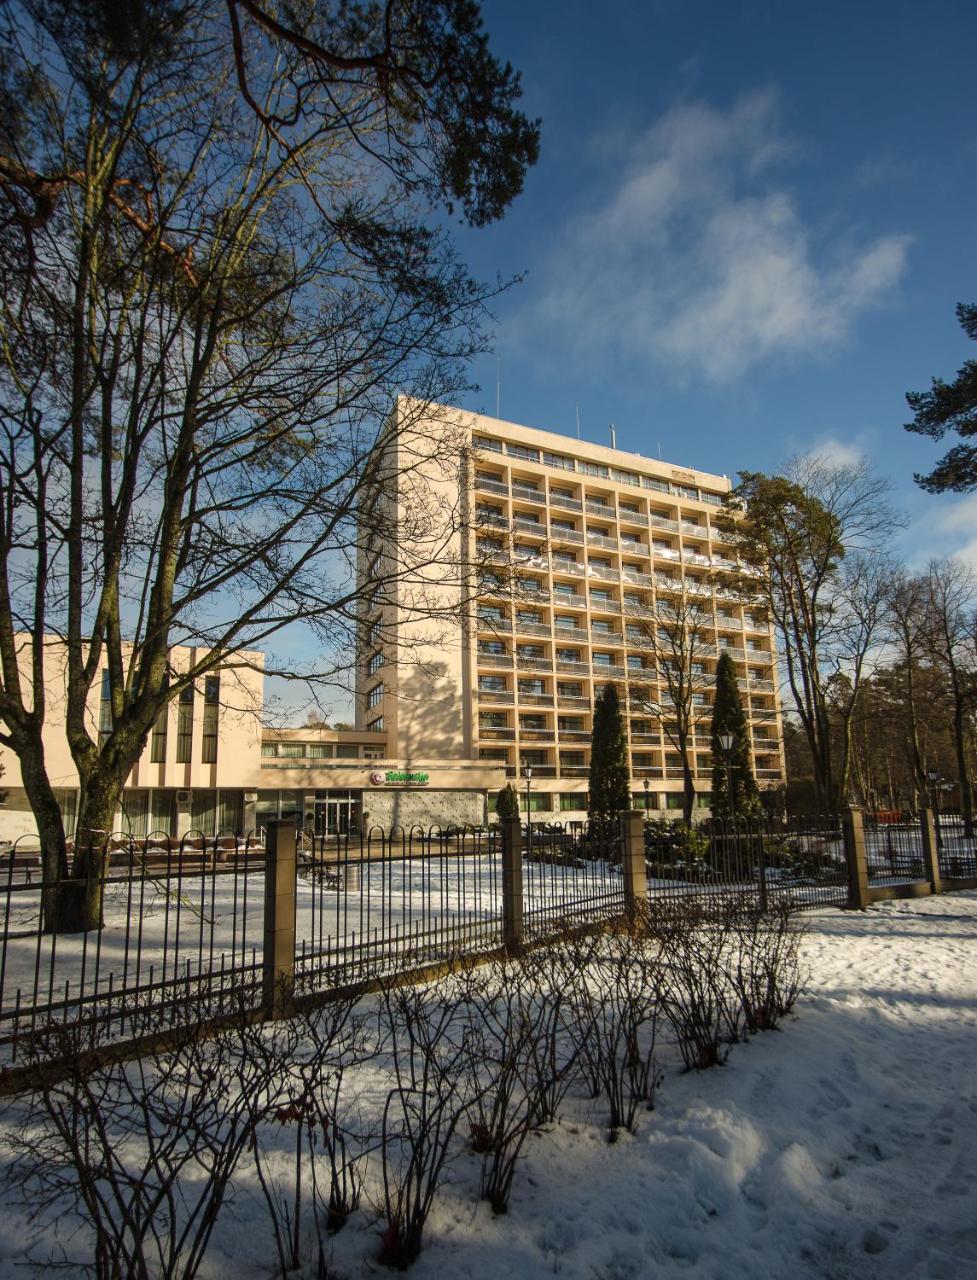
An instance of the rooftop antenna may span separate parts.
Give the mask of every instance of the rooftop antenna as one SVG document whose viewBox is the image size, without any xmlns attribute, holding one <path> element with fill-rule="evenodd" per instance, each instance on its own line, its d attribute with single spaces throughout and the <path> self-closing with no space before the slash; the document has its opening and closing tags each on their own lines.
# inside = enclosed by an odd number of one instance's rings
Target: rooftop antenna
<svg viewBox="0 0 977 1280">
<path fill-rule="evenodd" d="M 496 408 L 496 419 L 500 418 L 501 388 L 501 356 L 497 354 L 497 385 Z"/>
<path fill-rule="evenodd" d="M 579 403 L 576 406 L 576 431 L 577 439 L 580 440 L 580 426 Z"/>
<path fill-rule="evenodd" d="M 661 443 L 659 440 L 658 445 L 658 460 L 660 461 L 662 457 Z"/>
<path fill-rule="evenodd" d="M 610 424 L 610 428 L 611 448 L 616 450 L 616 433 L 615 429 L 614 424 Z"/>
</svg>

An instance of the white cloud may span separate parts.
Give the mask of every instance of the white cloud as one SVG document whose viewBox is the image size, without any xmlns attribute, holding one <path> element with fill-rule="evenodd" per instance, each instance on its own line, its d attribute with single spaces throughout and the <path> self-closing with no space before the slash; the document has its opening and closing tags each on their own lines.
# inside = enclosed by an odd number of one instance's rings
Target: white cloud
<svg viewBox="0 0 977 1280">
<path fill-rule="evenodd" d="M 831 467 L 839 468 L 854 467 L 866 459 L 866 450 L 853 442 L 840 440 L 834 437 L 825 437 L 817 442 L 804 453 L 804 457 L 813 460 L 817 459 Z"/>
<path fill-rule="evenodd" d="M 977 492 L 957 497 L 942 496 L 927 500 L 922 514 L 913 520 L 902 539 L 910 568 L 922 570 L 930 559 L 953 556 L 964 561 L 977 572 Z"/>
<path fill-rule="evenodd" d="M 887 234 L 859 247 L 820 246 L 804 223 L 790 191 L 773 183 L 773 169 L 791 153 L 792 145 L 779 128 L 776 93 L 768 90 L 743 97 L 726 113 L 701 102 L 677 105 L 638 141 L 612 189 L 590 212 L 574 220 L 556 243 L 543 270 L 542 293 L 520 320 L 526 336 L 544 331 L 598 357 L 618 351 L 631 358 L 654 359 L 684 373 L 700 373 L 720 382 L 730 379 L 760 361 L 785 353 L 816 351 L 843 341 L 857 317 L 892 288 L 904 271 L 909 237 Z"/>
</svg>

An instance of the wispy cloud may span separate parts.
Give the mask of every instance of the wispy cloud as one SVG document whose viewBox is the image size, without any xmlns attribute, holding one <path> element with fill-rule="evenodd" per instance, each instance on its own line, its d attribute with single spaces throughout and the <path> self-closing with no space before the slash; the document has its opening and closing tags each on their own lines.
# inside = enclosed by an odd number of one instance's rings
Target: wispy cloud
<svg viewBox="0 0 977 1280">
<path fill-rule="evenodd" d="M 770 357 L 821 350 L 844 341 L 857 317 L 884 297 L 904 272 L 909 236 L 888 233 L 862 245 L 823 244 L 803 220 L 792 192 L 774 177 L 794 148 L 779 126 L 777 94 L 769 90 L 745 96 L 725 112 L 699 101 L 676 106 L 637 141 L 616 179 L 595 208 L 573 220 L 554 246 L 541 272 L 541 290 L 519 321 L 526 335 L 543 330 L 578 351 L 601 357 L 617 352 L 633 359 L 654 360 L 679 372 L 725 382 Z"/>
<path fill-rule="evenodd" d="M 942 495 L 936 500 L 927 500 L 921 515 L 913 519 L 902 539 L 907 559 L 913 569 L 922 569 L 930 559 L 954 555 L 977 571 L 977 492 L 957 497 Z"/>
<path fill-rule="evenodd" d="M 841 468 L 856 466 L 866 459 L 866 450 L 854 442 L 841 440 L 835 437 L 828 436 L 821 439 L 805 451 L 803 457 L 817 459 L 832 467 Z"/>
</svg>

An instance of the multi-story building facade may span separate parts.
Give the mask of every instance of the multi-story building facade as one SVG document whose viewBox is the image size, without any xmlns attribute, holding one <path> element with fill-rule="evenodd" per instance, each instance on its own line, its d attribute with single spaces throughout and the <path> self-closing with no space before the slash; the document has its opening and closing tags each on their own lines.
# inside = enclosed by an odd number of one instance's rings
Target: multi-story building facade
<svg viewBox="0 0 977 1280">
<path fill-rule="evenodd" d="M 774 637 L 769 623 L 721 580 L 734 566 L 715 516 L 730 486 L 727 478 L 492 418 L 454 413 L 465 444 L 450 461 L 418 422 L 399 434 L 387 469 L 390 502 L 400 506 L 398 449 L 406 449 L 415 463 L 430 440 L 429 484 L 449 502 L 456 497 L 462 511 L 448 560 L 471 569 L 440 577 L 437 623 L 428 622 L 415 607 L 403 610 L 392 564 L 390 595 L 375 601 L 365 620 L 358 678 L 357 724 L 385 734 L 392 755 L 457 755 L 500 766 L 524 793 L 529 769 L 529 806 L 537 812 L 576 817 L 585 814 L 594 696 L 606 682 L 616 682 L 626 711 L 634 800 L 638 808 L 680 809 L 684 768 L 674 740 L 675 711 L 664 666 L 670 661 L 664 620 L 693 615 L 694 642 L 687 650 L 691 733 L 686 743 L 700 805 L 707 805 L 712 772 L 709 726 L 716 663 L 722 651 L 734 659 L 750 722 L 752 761 L 760 787 L 777 787 L 784 776 Z M 389 562 L 400 554 L 397 546 L 383 549 Z"/>
</svg>

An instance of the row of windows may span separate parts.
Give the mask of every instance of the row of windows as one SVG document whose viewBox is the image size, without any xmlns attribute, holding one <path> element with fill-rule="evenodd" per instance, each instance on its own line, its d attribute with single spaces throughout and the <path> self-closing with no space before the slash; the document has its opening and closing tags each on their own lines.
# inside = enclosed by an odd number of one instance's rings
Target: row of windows
<svg viewBox="0 0 977 1280">
<path fill-rule="evenodd" d="M 531 790 L 528 797 L 528 812 L 538 813 L 557 812 L 587 812 L 588 795 L 582 792 L 562 793 L 535 792 Z M 632 802 L 635 809 L 647 811 L 665 809 L 673 811 L 683 809 L 684 797 L 680 792 L 642 792 L 632 793 Z M 708 808 L 711 801 L 711 794 L 699 791 L 694 799 L 697 808 Z M 516 787 L 521 812 L 526 812 L 527 796 L 524 788 Z M 491 812 L 496 812 L 497 798 L 491 802 Z"/>
<path fill-rule="evenodd" d="M 690 499 L 706 501 L 717 505 L 722 502 L 722 495 L 699 489 L 694 485 L 671 483 L 658 477 L 645 476 L 639 473 L 526 446 L 503 441 L 487 436 L 473 436 L 473 443 L 477 449 L 500 454 L 504 452 L 511 457 L 545 465 L 568 471 L 575 471 L 585 475 L 612 480 L 618 483 L 665 493 L 675 493 Z"/>
<path fill-rule="evenodd" d="M 282 742 L 263 742 L 261 748 L 261 757 L 295 759 L 300 758 L 323 759 L 358 759 L 360 755 L 360 744 L 337 744 L 290 742 Z"/>
</svg>

